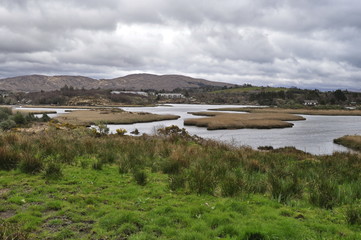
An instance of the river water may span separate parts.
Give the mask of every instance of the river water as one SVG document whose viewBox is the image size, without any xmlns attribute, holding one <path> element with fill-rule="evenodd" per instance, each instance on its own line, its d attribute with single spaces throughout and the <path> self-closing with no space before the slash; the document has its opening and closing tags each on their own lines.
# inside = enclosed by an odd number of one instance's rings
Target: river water
<svg viewBox="0 0 361 240">
<path fill-rule="evenodd" d="M 255 149 L 259 146 L 272 146 L 275 148 L 289 146 L 293 146 L 299 149 L 310 153 L 319 155 L 326 154 L 331 154 L 336 151 L 348 151 L 348 149 L 339 145 L 333 144 L 333 139 L 346 135 L 361 134 L 361 116 L 321 116 L 301 115 L 307 119 L 304 121 L 293 121 L 294 125 L 292 128 L 278 129 L 249 129 L 227 130 L 214 130 L 210 131 L 205 128 L 190 126 L 184 126 L 183 121 L 187 118 L 197 118 L 187 112 L 202 111 L 213 108 L 230 107 L 250 107 L 242 105 L 212 105 L 178 104 L 170 104 L 170 105 L 151 107 L 129 107 L 121 108 L 127 111 L 138 112 L 147 112 L 159 114 L 173 114 L 181 116 L 178 120 L 163 121 L 157 122 L 122 125 L 109 125 L 110 130 L 113 134 L 116 129 L 123 128 L 130 132 L 136 129 L 142 134 L 154 134 L 157 128 L 175 125 L 186 128 L 190 134 L 195 134 L 201 137 L 222 141 L 239 146 L 243 145 L 250 146 Z M 56 110 L 60 113 L 64 113 L 64 109 L 54 109 L 46 110 Z"/>
</svg>

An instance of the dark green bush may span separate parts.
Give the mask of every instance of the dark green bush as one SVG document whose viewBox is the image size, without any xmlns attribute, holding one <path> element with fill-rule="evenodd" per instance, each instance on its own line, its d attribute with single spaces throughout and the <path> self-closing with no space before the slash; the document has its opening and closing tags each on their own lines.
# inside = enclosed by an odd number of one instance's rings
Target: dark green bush
<svg viewBox="0 0 361 240">
<path fill-rule="evenodd" d="M 20 170 L 25 173 L 34 174 L 39 173 L 43 168 L 43 164 L 42 160 L 37 158 L 31 154 L 29 153 L 27 153 L 22 155 L 22 159 L 20 162 Z"/>
<path fill-rule="evenodd" d="M 360 206 L 356 206 L 352 205 L 351 206 L 350 205 L 346 211 L 346 220 L 348 224 L 353 225 L 361 225 L 361 208 Z"/>
<path fill-rule="evenodd" d="M 143 186 L 145 186 L 147 183 L 147 175 L 145 171 L 143 170 L 135 170 L 133 173 L 133 177 L 137 184 Z"/>
<path fill-rule="evenodd" d="M 16 168 L 18 163 L 20 160 L 20 156 L 16 150 L 8 146 L 0 146 L 0 169 L 5 170 L 9 170 L 14 169 Z"/>
<path fill-rule="evenodd" d="M 45 169 L 45 177 L 49 179 L 58 179 L 62 177 L 63 175 L 61 165 L 59 163 L 49 162 Z"/>
</svg>

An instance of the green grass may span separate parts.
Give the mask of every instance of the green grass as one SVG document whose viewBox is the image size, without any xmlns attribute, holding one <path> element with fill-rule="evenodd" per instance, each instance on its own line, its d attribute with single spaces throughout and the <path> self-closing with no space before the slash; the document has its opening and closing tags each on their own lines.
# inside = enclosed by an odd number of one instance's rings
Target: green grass
<svg viewBox="0 0 361 240">
<path fill-rule="evenodd" d="M 214 91 L 211 93 L 237 93 L 254 92 L 261 92 L 259 91 L 268 92 L 273 92 L 286 91 L 287 89 L 288 88 L 276 87 L 261 87 L 253 86 L 251 87 L 245 87 L 233 88 L 221 90 Z"/>
<path fill-rule="evenodd" d="M 1 172 L 0 183 L 3 189 L 12 189 L 7 196 L 0 199 L 0 203 L 3 207 L 1 214 L 5 215 L 11 208 L 14 215 L 6 219 L 8 223 L 21 225 L 21 231 L 30 232 L 30 238 L 43 239 L 47 238 L 58 239 L 98 239 L 102 238 L 117 239 L 121 238 L 136 239 L 209 239 L 223 238 L 228 239 L 243 239 L 247 236 L 258 233 L 266 239 L 357 239 L 359 227 L 348 225 L 344 216 L 342 208 L 337 208 L 331 212 L 327 210 L 315 208 L 305 203 L 299 203 L 295 206 L 278 203 L 265 196 L 257 194 L 231 198 L 206 195 L 198 195 L 186 192 L 172 192 L 167 185 L 167 175 L 159 173 L 148 172 L 149 180 L 146 187 L 138 185 L 133 179 L 131 174 L 120 175 L 116 166 L 108 166 L 100 171 L 69 166 L 64 169 L 64 177 L 60 180 L 49 182 L 40 176 L 24 174 L 18 171 Z"/>
<path fill-rule="evenodd" d="M 277 149 L 267 152 L 260 152 L 245 148 L 237 148 L 190 136 L 184 131 L 173 126 L 159 131 L 160 136 L 149 136 L 135 137 L 114 135 L 100 136 L 90 131 L 75 129 L 71 131 L 50 130 L 41 134 L 7 133 L 0 134 L 0 148 L 4 156 L 0 160 L 0 186 L 0 239 L 196 239 L 361 239 L 361 182 L 360 178 L 361 158 L 355 154 L 338 153 L 328 156 L 313 156 L 292 148 Z M 41 167 L 34 170 L 30 167 L 32 162 L 41 163 Z M 29 159 L 23 156 L 35 156 Z M 25 169 L 24 162 L 28 164 Z"/>
</svg>

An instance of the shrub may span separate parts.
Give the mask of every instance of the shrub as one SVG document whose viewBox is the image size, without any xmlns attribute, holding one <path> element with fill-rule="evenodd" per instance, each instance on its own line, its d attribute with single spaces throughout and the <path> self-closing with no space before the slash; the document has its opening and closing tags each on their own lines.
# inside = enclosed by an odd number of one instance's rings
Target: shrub
<svg viewBox="0 0 361 240">
<path fill-rule="evenodd" d="M 34 174 L 38 173 L 39 172 L 43 169 L 43 162 L 38 158 L 29 153 L 27 153 L 22 155 L 22 159 L 20 163 L 20 170 L 25 173 Z"/>
<path fill-rule="evenodd" d="M 143 170 L 137 170 L 133 172 L 133 177 L 138 185 L 145 186 L 147 183 L 147 175 L 145 171 Z"/>
<path fill-rule="evenodd" d="M 299 180 L 298 176 L 293 172 L 289 172 L 285 170 L 281 169 L 275 169 L 268 173 L 268 178 L 270 186 L 270 190 L 273 198 L 275 199 L 279 202 L 285 203 L 286 202 L 292 198 L 301 195 L 302 191 L 302 187 Z"/>
<path fill-rule="evenodd" d="M 62 177 L 63 175 L 61 165 L 59 163 L 49 162 L 45 169 L 45 177 L 49 179 L 58 179 Z"/>
<path fill-rule="evenodd" d="M 324 175 L 325 176 L 318 176 L 310 185 L 310 203 L 314 204 L 316 206 L 321 207 L 327 209 L 331 209 L 339 203 L 338 198 L 339 193 L 338 186 L 337 182 L 328 176 Z"/>
<path fill-rule="evenodd" d="M 17 124 L 20 125 L 24 124 L 26 123 L 26 119 L 25 119 L 24 115 L 19 112 L 18 112 L 12 116 L 13 121 Z"/>
<path fill-rule="evenodd" d="M 351 206 L 350 205 L 346 211 L 346 220 L 348 224 L 353 225 L 361 225 L 361 207 L 357 207 L 352 205 Z"/>
<path fill-rule="evenodd" d="M 199 194 L 204 193 L 213 194 L 215 188 L 217 184 L 217 182 L 213 174 L 213 170 L 211 164 L 205 161 L 197 163 L 189 169 L 188 170 L 188 179 L 190 190 L 191 190 Z"/>
<path fill-rule="evenodd" d="M 244 184 L 242 173 L 238 171 L 239 172 L 231 172 L 227 173 L 225 177 L 222 180 L 220 185 L 221 187 L 221 191 L 223 196 L 234 196 L 241 192 L 242 188 Z"/>
<path fill-rule="evenodd" d="M 178 189 L 186 187 L 185 186 L 186 180 L 186 176 L 185 178 L 184 174 L 174 174 L 169 176 L 169 189 L 173 190 L 174 191 Z"/>
<path fill-rule="evenodd" d="M 95 170 L 102 170 L 103 166 L 103 162 L 101 160 L 97 160 L 92 164 L 92 168 Z"/>
<path fill-rule="evenodd" d="M 1 122 L 0 123 L 0 129 L 6 130 L 10 130 L 10 129 L 15 127 L 16 125 L 16 123 L 12 120 L 9 119 Z"/>
<path fill-rule="evenodd" d="M 116 129 L 116 133 L 121 136 L 124 136 L 127 132 L 127 130 L 122 128 L 118 129 Z"/>
<path fill-rule="evenodd" d="M 7 146 L 0 146 L 0 169 L 5 170 L 10 170 L 16 168 L 20 158 L 19 154 L 13 149 L 11 147 Z"/>
</svg>

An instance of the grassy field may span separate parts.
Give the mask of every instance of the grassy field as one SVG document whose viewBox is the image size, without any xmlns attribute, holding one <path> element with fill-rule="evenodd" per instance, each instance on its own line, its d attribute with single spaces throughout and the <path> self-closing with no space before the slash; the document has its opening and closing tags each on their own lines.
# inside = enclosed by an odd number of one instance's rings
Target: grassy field
<svg viewBox="0 0 361 240">
<path fill-rule="evenodd" d="M 266 152 L 255 151 L 246 147 L 238 148 L 190 136 L 186 132 L 175 127 L 159 130 L 159 135 L 136 137 L 113 135 L 100 135 L 88 130 L 79 128 L 71 131 L 62 131 L 51 129 L 40 134 L 2 133 L 0 139 L 0 235 L 4 239 L 245 239 L 361 239 L 361 156 L 356 154 L 338 153 L 327 156 L 313 156 L 290 147 Z"/>
<path fill-rule="evenodd" d="M 282 128 L 291 127 L 294 125 L 286 121 L 306 120 L 303 117 L 291 114 L 283 113 L 251 113 L 247 114 L 233 113 L 211 112 L 194 112 L 193 115 L 202 116 L 207 116 L 207 118 L 201 118 L 185 119 L 184 122 L 185 125 L 194 125 L 200 127 L 207 127 L 208 130 L 227 129 L 257 128 L 259 129 Z"/>
<path fill-rule="evenodd" d="M 347 135 L 337 139 L 334 139 L 334 143 L 339 144 L 357 151 L 361 151 L 361 136 L 359 135 Z"/>
<path fill-rule="evenodd" d="M 303 109 L 294 109 L 274 108 L 220 108 L 216 109 L 211 109 L 209 110 L 216 111 L 231 111 L 240 112 L 261 113 L 285 113 L 292 114 L 313 115 L 320 115 L 339 116 L 361 116 L 361 110 L 357 110 L 335 109 L 327 109 L 327 110 L 307 108 Z"/>
<path fill-rule="evenodd" d="M 128 112 L 118 109 L 93 109 L 89 110 L 74 111 L 69 113 L 68 114 L 56 117 L 55 119 L 61 122 L 76 125 L 92 125 L 98 123 L 96 122 L 101 122 L 109 124 L 128 124 L 144 122 L 149 122 L 167 120 L 174 120 L 179 118 L 179 116 L 173 115 L 160 115 L 148 113 L 138 112 L 140 113 L 132 112 Z"/>
<path fill-rule="evenodd" d="M 287 89 L 288 88 L 276 87 L 265 87 L 251 86 L 249 87 L 245 87 L 233 88 L 221 90 L 214 91 L 211 93 L 238 93 L 253 92 L 257 92 L 261 91 L 268 92 L 273 92 L 286 91 Z"/>
</svg>

